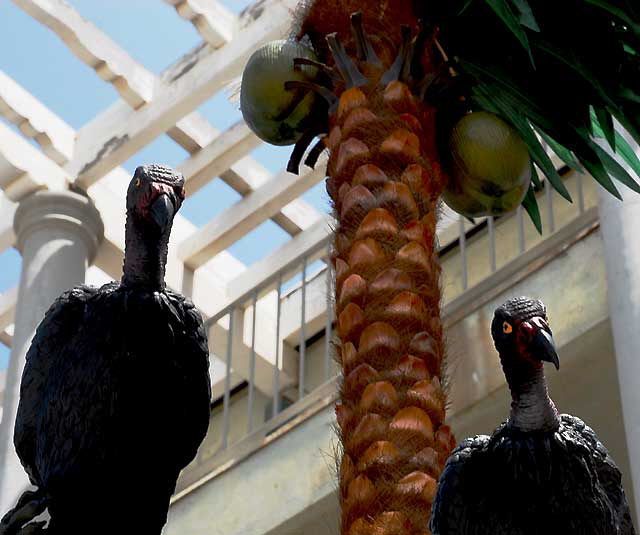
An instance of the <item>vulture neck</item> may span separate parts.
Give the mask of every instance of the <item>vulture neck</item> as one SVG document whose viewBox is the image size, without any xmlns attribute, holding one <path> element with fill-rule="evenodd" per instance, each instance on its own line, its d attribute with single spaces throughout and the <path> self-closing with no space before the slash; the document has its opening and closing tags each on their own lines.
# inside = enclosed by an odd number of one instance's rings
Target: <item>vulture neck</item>
<svg viewBox="0 0 640 535">
<path fill-rule="evenodd" d="M 125 251 L 122 282 L 123 286 L 142 288 L 149 290 L 163 290 L 165 286 L 164 280 L 168 249 L 168 243 L 171 230 L 171 224 L 162 236 L 155 233 L 129 211 L 126 219 L 125 242 Z"/>
<path fill-rule="evenodd" d="M 555 431 L 559 426 L 559 416 L 555 406 L 548 394 L 547 384 L 542 365 L 533 367 L 526 364 L 519 366 L 506 366 L 503 360 L 503 367 L 511 393 L 512 399 L 510 414 L 507 424 L 511 428 L 526 432 L 538 431 L 543 432 Z"/>
</svg>

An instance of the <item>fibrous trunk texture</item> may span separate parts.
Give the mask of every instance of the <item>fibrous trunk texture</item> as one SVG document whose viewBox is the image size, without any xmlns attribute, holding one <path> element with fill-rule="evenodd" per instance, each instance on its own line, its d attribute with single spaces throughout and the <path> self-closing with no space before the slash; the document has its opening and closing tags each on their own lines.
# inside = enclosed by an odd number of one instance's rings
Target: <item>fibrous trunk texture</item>
<svg viewBox="0 0 640 535">
<path fill-rule="evenodd" d="M 336 408 L 344 453 L 339 469 L 343 535 L 425 535 L 438 478 L 454 443 L 450 428 L 444 424 L 445 398 L 441 383 L 444 350 L 440 310 L 439 262 L 434 246 L 437 203 L 445 181 L 436 161 L 434 134 L 434 111 L 415 98 L 403 82 L 393 81 L 383 87 L 350 88 L 341 94 L 338 109 L 330 119 L 328 179 L 327 188 L 334 202 L 338 223 L 335 237 L 336 301 L 337 329 L 340 340 L 339 354 L 344 376 L 340 402 Z"/>
<path fill-rule="evenodd" d="M 436 144 L 436 112 L 418 96 L 443 63 L 434 51 L 434 30 L 419 26 L 411 0 L 368 2 L 360 0 L 313 0 L 303 13 L 297 38 L 309 37 L 321 60 L 333 68 L 333 93 L 338 99 L 331 104 L 325 145 L 329 148 L 327 190 L 333 201 L 337 223 L 334 247 L 336 317 L 339 341 L 338 354 L 344 372 L 336 413 L 343 452 L 339 468 L 342 535 L 426 535 L 438 478 L 455 442 L 449 427 L 444 424 L 446 401 L 442 386 L 444 349 L 440 307 L 440 267 L 434 244 L 438 203 L 447 180 L 438 163 Z"/>
</svg>

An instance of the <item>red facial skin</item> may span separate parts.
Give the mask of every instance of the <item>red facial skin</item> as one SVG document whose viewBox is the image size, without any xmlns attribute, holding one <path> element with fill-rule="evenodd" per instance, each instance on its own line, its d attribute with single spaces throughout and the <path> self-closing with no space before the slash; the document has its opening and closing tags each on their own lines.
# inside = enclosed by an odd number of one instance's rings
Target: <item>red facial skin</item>
<svg viewBox="0 0 640 535">
<path fill-rule="evenodd" d="M 549 332 L 550 330 L 545 320 L 539 317 L 535 317 L 517 324 L 514 327 L 516 331 L 516 342 L 517 354 L 532 365 L 539 368 L 543 366 L 543 362 L 533 356 L 531 352 L 531 342 L 541 329 Z"/>
<path fill-rule="evenodd" d="M 139 196 L 137 204 L 137 210 L 145 219 L 149 220 L 149 209 L 158 198 L 163 194 L 167 194 L 171 199 L 173 195 L 177 195 L 181 202 L 185 196 L 184 188 L 181 188 L 179 192 L 176 191 L 173 186 L 162 182 L 152 182 L 150 187 L 143 194 Z"/>
</svg>

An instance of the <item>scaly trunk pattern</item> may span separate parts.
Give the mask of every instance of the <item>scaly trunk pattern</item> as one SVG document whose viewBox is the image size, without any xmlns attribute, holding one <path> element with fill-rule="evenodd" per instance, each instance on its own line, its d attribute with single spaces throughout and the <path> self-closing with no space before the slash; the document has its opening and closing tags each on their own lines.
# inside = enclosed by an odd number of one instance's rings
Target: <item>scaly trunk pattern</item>
<svg viewBox="0 0 640 535">
<path fill-rule="evenodd" d="M 425 534 L 438 478 L 454 442 L 449 428 L 444 424 L 445 396 L 441 386 L 442 363 L 444 351 L 440 309 L 439 264 L 434 249 L 437 202 L 443 185 L 442 175 L 433 161 L 434 113 L 411 96 L 404 84 L 394 81 L 380 91 L 365 92 L 352 88 L 341 95 L 339 111 L 332 119 L 329 190 L 333 193 L 339 224 L 335 237 L 336 307 L 344 379 L 341 390 L 341 402 L 336 408 L 344 452 L 340 470 L 340 489 L 342 501 L 342 533 L 346 535 L 386 535 Z"/>
<path fill-rule="evenodd" d="M 368 79 L 364 86 L 337 89 L 339 99 L 329 118 L 329 134 L 324 140 L 330 151 L 327 185 L 337 219 L 334 254 L 338 348 L 344 378 L 336 411 L 343 451 L 339 472 L 343 535 L 427 535 L 431 507 L 439 476 L 455 442 L 449 427 L 444 424 L 446 399 L 441 384 L 444 348 L 440 308 L 439 263 L 435 248 L 436 209 L 447 179 L 439 167 L 435 139 L 435 110 L 414 95 L 408 85 L 396 79 L 384 84 L 381 79 L 401 50 L 399 42 L 386 44 L 374 34 L 370 37 L 382 66 L 355 60 L 356 48 L 347 31 L 337 32 L 353 60 Z M 300 34 L 326 34 L 326 18 L 318 25 L 318 9 L 310 8 Z M 388 23 L 365 13 L 364 30 L 376 22 Z M 333 17 L 349 19 L 349 12 L 340 10 Z M 400 35 L 399 21 L 387 35 Z M 423 67 L 429 68 L 430 57 L 422 58 Z M 323 42 L 313 40 L 317 49 Z"/>
</svg>

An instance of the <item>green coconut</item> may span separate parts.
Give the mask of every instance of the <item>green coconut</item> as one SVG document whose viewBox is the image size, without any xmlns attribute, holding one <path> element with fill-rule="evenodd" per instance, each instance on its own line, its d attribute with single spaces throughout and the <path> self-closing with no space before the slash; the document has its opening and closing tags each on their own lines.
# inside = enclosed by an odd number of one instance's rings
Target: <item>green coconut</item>
<svg viewBox="0 0 640 535">
<path fill-rule="evenodd" d="M 517 208 L 521 203 L 529 187 L 531 176 L 531 162 L 527 146 L 514 129 L 497 116 L 486 112 L 476 112 L 466 115 L 458 121 L 452 130 L 449 141 L 449 148 L 451 156 L 450 181 L 443 195 L 445 202 L 455 211 L 468 217 L 491 216 L 500 216 Z"/>
<path fill-rule="evenodd" d="M 244 70 L 241 87 L 241 110 L 245 121 L 252 131 L 262 140 L 273 145 L 290 145 L 296 143 L 311 122 L 316 113 L 323 105 L 321 99 L 311 91 L 303 89 L 285 90 L 284 85 L 286 81 L 305 81 L 312 82 L 316 80 L 319 71 L 315 67 L 306 65 L 294 66 L 294 58 L 317 60 L 313 50 L 295 41 L 278 40 L 267 43 L 252 54 Z"/>
<path fill-rule="evenodd" d="M 499 216 L 504 215 L 516 209 L 522 202 L 528 189 L 528 185 L 524 186 L 518 186 L 499 195 L 487 195 L 479 191 L 470 188 L 455 191 L 448 188 L 443 194 L 443 198 L 447 205 L 455 211 L 469 218 L 473 218 L 483 216 Z"/>
</svg>

